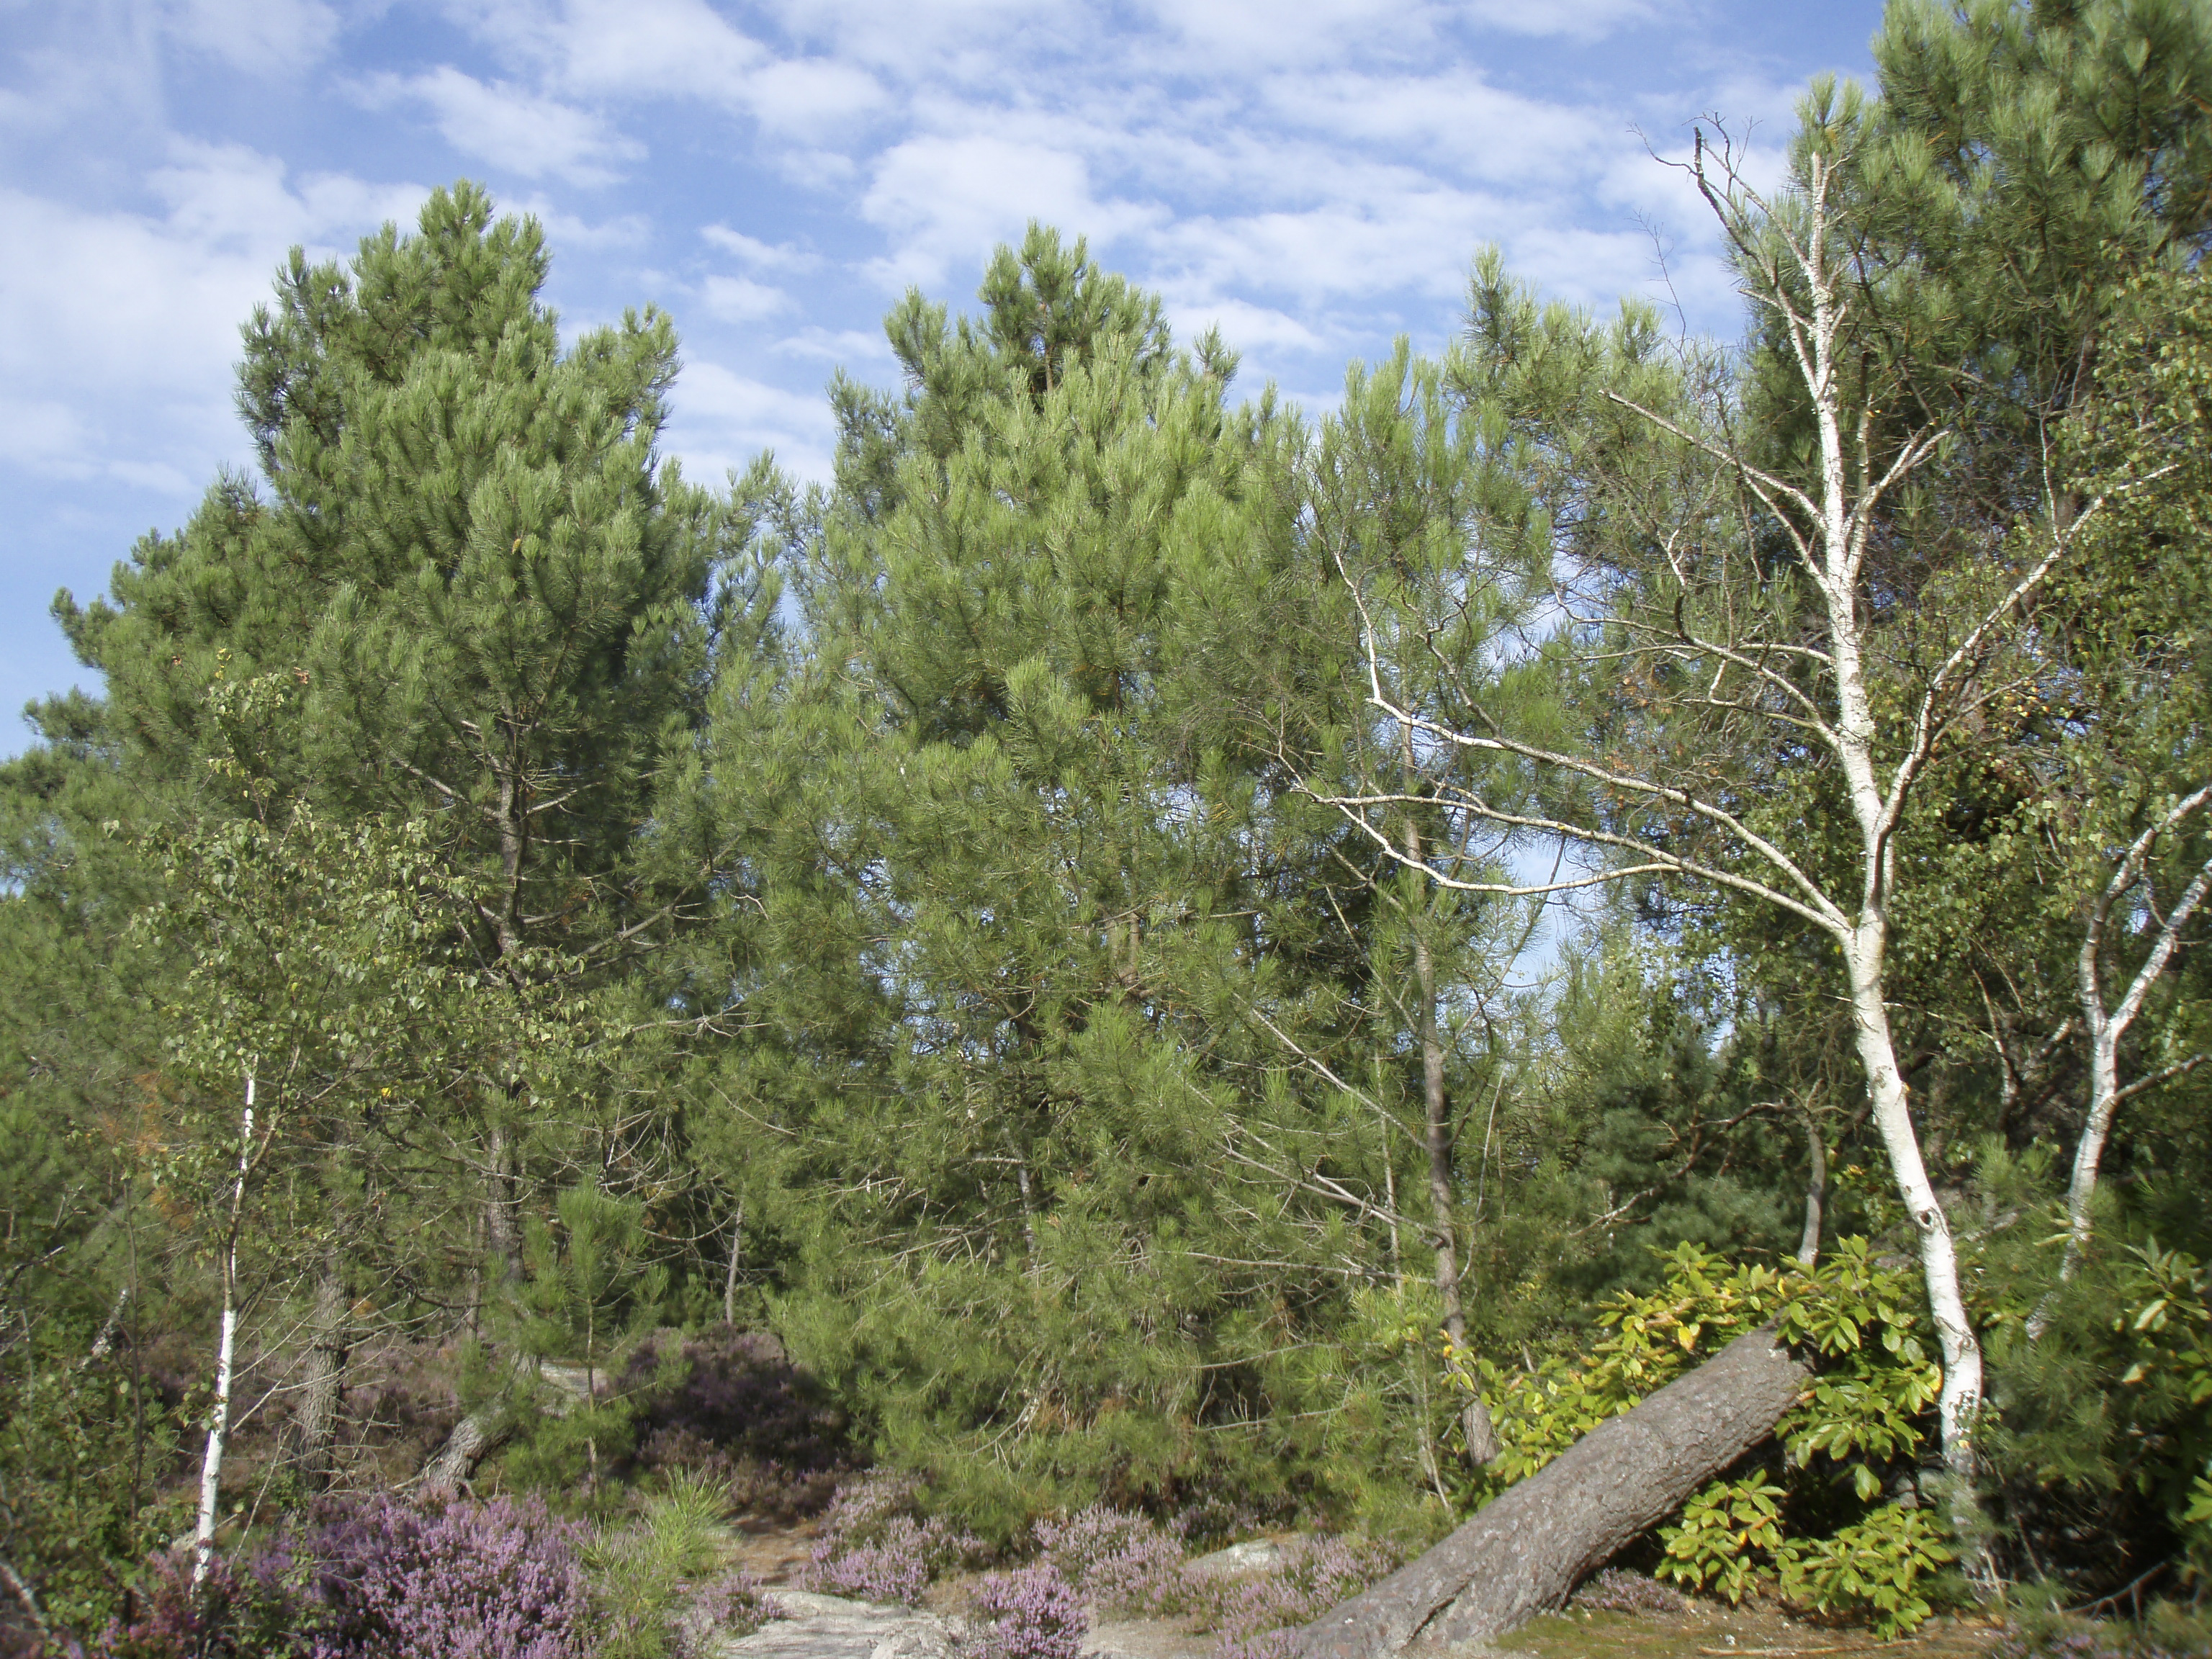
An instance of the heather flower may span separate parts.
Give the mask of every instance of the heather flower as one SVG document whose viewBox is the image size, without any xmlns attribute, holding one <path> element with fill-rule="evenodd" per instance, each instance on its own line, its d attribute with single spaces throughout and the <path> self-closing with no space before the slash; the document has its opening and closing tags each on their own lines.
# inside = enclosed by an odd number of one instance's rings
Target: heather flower
<svg viewBox="0 0 2212 1659">
<path fill-rule="evenodd" d="M 1040 1522 L 1034 1528 L 1046 1560 L 1057 1568 L 1087 1601 L 1103 1610 L 1157 1615 L 1180 1610 L 1189 1600 L 1182 1573 L 1184 1550 L 1180 1536 L 1146 1517 L 1097 1505 L 1084 1510 L 1065 1522 Z"/>
<path fill-rule="evenodd" d="M 581 1528 L 554 1520 L 537 1500 L 457 1504 L 435 1515 L 381 1497 L 360 1504 L 325 1504 L 296 1547 L 311 1563 L 307 1591 L 322 1625 L 307 1651 L 313 1659 L 402 1659 L 424 1653 L 467 1654 L 471 1659 L 580 1659 L 590 1648 L 586 1583 L 578 1553 Z"/>
<path fill-rule="evenodd" d="M 927 1584 L 935 1577 L 982 1553 L 981 1541 L 937 1517 L 921 1519 L 915 1513 L 915 1487 L 902 1477 L 876 1475 L 841 1486 L 824 1518 L 822 1534 L 800 1577 L 805 1588 L 820 1592 L 919 1606 Z"/>
<path fill-rule="evenodd" d="M 1399 1558 L 1382 1546 L 1336 1538 L 1301 1539 L 1290 1544 L 1282 1566 L 1268 1573 L 1238 1580 L 1218 1581 L 1212 1590 L 1220 1659 L 1290 1659 L 1300 1629 L 1329 1608 L 1368 1588 L 1395 1568 Z"/>
<path fill-rule="evenodd" d="M 673 1659 L 702 1659 L 716 1651 L 720 1639 L 750 1634 L 764 1624 L 767 1615 L 760 1583 L 749 1571 L 737 1568 L 696 1591 L 674 1631 Z"/>
<path fill-rule="evenodd" d="M 1012 1571 L 986 1574 L 970 1591 L 970 1626 L 960 1646 L 963 1659 L 1078 1659 L 1088 1624 L 1080 1597 L 1054 1565 L 1041 1564 Z"/>
</svg>

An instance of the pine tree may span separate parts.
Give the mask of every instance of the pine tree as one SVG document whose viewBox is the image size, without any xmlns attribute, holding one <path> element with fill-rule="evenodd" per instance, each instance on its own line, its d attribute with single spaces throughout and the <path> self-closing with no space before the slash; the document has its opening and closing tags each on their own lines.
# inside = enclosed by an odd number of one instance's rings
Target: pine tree
<svg viewBox="0 0 2212 1659">
<path fill-rule="evenodd" d="M 556 316 L 538 298 L 548 266 L 541 232 L 465 184 L 434 193 L 410 234 L 387 225 L 344 264 L 289 260 L 274 299 L 247 324 L 238 398 L 259 457 L 259 477 L 221 478 L 182 533 L 145 538 L 112 580 L 112 602 L 56 604 L 75 645 L 109 684 L 96 723 L 131 803 L 117 815 L 129 830 L 283 817 L 299 802 L 332 825 L 426 825 L 449 968 L 471 981 L 478 1005 L 424 1048 L 457 1063 L 453 1075 L 405 1097 L 459 1155 L 445 1172 L 411 1169 L 404 1200 L 436 1228 L 444 1248 L 408 1254 L 460 1264 L 477 1302 L 519 1272 L 523 1200 L 588 1164 L 641 1176 L 640 1149 L 659 1144 L 610 1041 L 595 1052 L 596 1078 L 535 1093 L 537 1042 L 549 1003 L 589 1024 L 612 997 L 653 1008 L 654 991 L 623 980 L 645 949 L 676 932 L 714 860 L 642 838 L 661 777 L 686 764 L 725 623 L 758 633 L 760 595 L 714 582 L 727 528 L 722 502 L 685 483 L 657 451 L 677 350 L 669 319 L 650 311 L 562 345 Z M 358 1182 L 377 1138 L 360 1136 L 327 1170 L 334 1194 Z M 246 705 L 216 693 L 222 685 L 282 686 L 288 695 Z M 487 1170 L 472 1206 L 447 1201 L 471 1166 Z"/>
<path fill-rule="evenodd" d="M 1266 959 L 1294 981 L 1336 959 L 1304 921 L 1274 936 L 1327 855 L 1255 778 L 1267 762 L 1221 714 L 1214 670 L 1231 551 L 1290 512 L 1294 432 L 1269 410 L 1225 406 L 1230 359 L 1212 341 L 1176 352 L 1157 305 L 1045 230 L 994 259 L 972 320 L 910 295 L 886 325 L 908 377 L 898 398 L 843 387 L 840 483 L 793 560 L 807 668 L 787 687 L 775 737 L 719 703 L 706 772 L 747 799 L 787 801 L 744 886 L 760 901 L 744 926 L 785 965 L 745 1006 L 784 1039 L 732 1059 L 715 1085 L 744 1113 L 698 1130 L 752 1172 L 747 1216 L 795 1291 L 781 1306 L 794 1347 L 866 1408 L 886 1448 L 972 1492 L 1008 1526 L 1043 1504 L 1109 1492 L 1160 1503 L 1224 1458 L 1272 1488 L 1310 1488 L 1331 1450 L 1316 1428 L 1292 1461 L 1255 1455 L 1334 1382 L 1279 1329 L 1334 1330 L 1357 1285 L 1392 1282 L 1382 1246 L 1381 1145 L 1370 1119 L 1346 1141 L 1336 1091 L 1302 1073 L 1247 1012 Z M 1316 1197 L 1255 1149 L 1284 1125 L 1375 1204 Z"/>
</svg>

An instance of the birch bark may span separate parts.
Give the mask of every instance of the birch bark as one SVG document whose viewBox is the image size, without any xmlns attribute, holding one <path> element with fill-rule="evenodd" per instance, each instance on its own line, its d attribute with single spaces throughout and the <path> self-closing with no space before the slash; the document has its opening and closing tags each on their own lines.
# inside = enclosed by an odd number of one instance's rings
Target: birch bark
<svg viewBox="0 0 2212 1659">
<path fill-rule="evenodd" d="M 2196 1067 L 2207 1058 L 2200 1054 L 2123 1088 L 2120 1083 L 2119 1049 L 2154 987 L 2166 971 L 2181 944 L 2183 931 L 2212 890 L 2212 858 L 2202 866 L 2161 917 L 2148 888 L 2150 863 L 2160 840 L 2212 801 L 2212 785 L 2205 785 L 2176 802 L 2129 846 L 2107 884 L 2093 902 L 2075 966 L 2079 1017 L 2089 1038 L 2088 1104 L 2070 1173 L 2067 1203 L 2068 1229 L 2059 1277 L 2062 1285 L 2075 1276 L 2094 1231 L 2094 1201 L 2102 1155 L 2118 1106 L 2134 1093 Z M 2116 1005 L 2107 1007 L 2104 956 L 2112 916 L 2118 907 L 2137 890 L 2144 891 L 2143 907 L 2154 927 L 2149 951 Z M 2046 1294 L 2033 1312 L 2026 1328 L 2030 1340 L 2039 1340 L 2051 1316 L 2055 1296 Z"/>
<path fill-rule="evenodd" d="M 251 1168 L 255 1115 L 255 1079 L 250 1072 L 245 1080 L 238 1161 L 220 1258 L 222 1296 L 216 1382 L 200 1478 L 192 1580 L 195 1588 L 204 1583 L 210 1569 L 219 1510 L 222 1472 L 227 1448 L 238 1317 L 239 1246 L 244 1212 L 245 1191 Z"/>
</svg>

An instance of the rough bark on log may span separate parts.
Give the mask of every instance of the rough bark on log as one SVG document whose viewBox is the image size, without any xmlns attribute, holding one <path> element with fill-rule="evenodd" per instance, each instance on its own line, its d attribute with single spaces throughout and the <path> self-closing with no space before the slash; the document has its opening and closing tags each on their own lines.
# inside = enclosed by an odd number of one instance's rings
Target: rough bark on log
<svg viewBox="0 0 2212 1659">
<path fill-rule="evenodd" d="M 1740 1338 L 1715 1358 L 1589 1433 L 1549 1465 L 1498 1498 L 1422 1558 L 1310 1624 L 1299 1639 L 1298 1659 L 1387 1659 L 1419 1637 L 1425 1645 L 1480 1644 L 1564 1602 L 1575 1585 L 1768 1436 L 1810 1380 L 1811 1372 L 1763 1329 Z"/>
<path fill-rule="evenodd" d="M 459 1494 L 467 1482 L 477 1462 L 505 1437 L 507 1426 L 503 1407 L 497 1401 L 464 1416 L 423 1468 L 417 1481 L 425 1495 L 452 1497 Z"/>
</svg>

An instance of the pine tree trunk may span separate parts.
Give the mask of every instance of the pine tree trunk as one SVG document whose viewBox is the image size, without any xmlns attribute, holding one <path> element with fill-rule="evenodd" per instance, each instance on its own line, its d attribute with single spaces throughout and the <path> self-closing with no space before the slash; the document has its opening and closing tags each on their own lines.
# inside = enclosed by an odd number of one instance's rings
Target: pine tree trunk
<svg viewBox="0 0 2212 1659">
<path fill-rule="evenodd" d="M 326 1486 L 334 1470 L 337 1431 L 350 1347 L 349 1324 L 349 1305 L 336 1259 L 328 1260 L 318 1281 L 310 1320 L 302 1385 L 289 1433 L 288 1461 L 312 1490 Z"/>
<path fill-rule="evenodd" d="M 1419 1638 L 1425 1645 L 1482 1644 L 1565 1601 L 1578 1583 L 1766 1438 L 1812 1379 L 1809 1369 L 1778 1346 L 1771 1330 L 1741 1337 L 1715 1358 L 1583 1437 L 1552 1463 L 1498 1498 L 1423 1557 L 1310 1624 L 1299 1638 L 1297 1659 L 1387 1659 Z"/>
<path fill-rule="evenodd" d="M 1416 920 L 1414 939 L 1419 1030 L 1423 1066 L 1424 1133 L 1434 1237 L 1435 1274 L 1447 1335 L 1455 1352 L 1466 1349 L 1466 1328 L 1457 1257 L 1452 1138 L 1443 1047 L 1437 1014 L 1436 973 L 1431 944 Z M 1462 1426 L 1469 1458 L 1478 1468 L 1493 1462 L 1501 1452 L 1486 1406 L 1478 1395 L 1462 1409 Z M 1406 835 L 1410 867 L 1422 867 L 1423 850 L 1419 827 L 1408 820 Z"/>
<path fill-rule="evenodd" d="M 487 1171 L 484 1206 L 484 1231 L 492 1271 L 490 1277 L 495 1292 L 514 1281 L 520 1273 L 520 1244 L 514 1212 L 513 1150 L 505 1124 L 495 1122 L 489 1129 L 487 1148 Z"/>
</svg>

